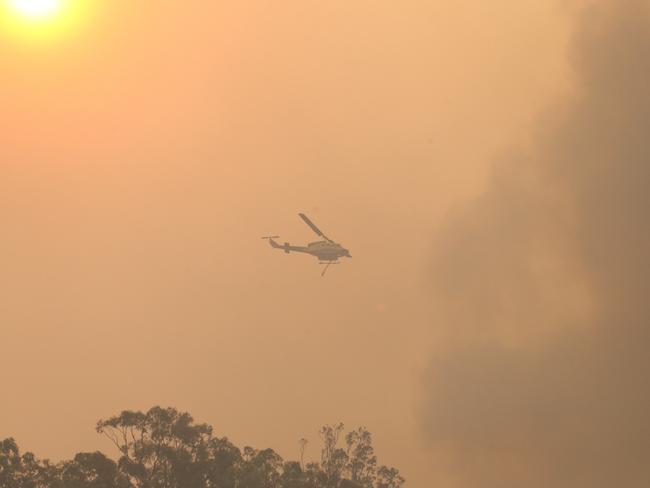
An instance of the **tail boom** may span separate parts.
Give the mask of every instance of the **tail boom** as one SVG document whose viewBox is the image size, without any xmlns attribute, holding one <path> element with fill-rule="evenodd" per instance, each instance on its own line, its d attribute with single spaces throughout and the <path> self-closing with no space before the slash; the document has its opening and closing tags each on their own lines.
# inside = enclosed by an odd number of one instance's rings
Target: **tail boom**
<svg viewBox="0 0 650 488">
<path fill-rule="evenodd" d="M 272 238 L 268 238 L 269 244 L 274 248 L 278 249 L 282 249 L 285 253 L 296 252 L 301 252 L 305 253 L 309 251 L 306 247 L 298 246 L 293 246 L 289 244 L 291 243 L 286 242 L 282 245 L 277 242 Z"/>
</svg>

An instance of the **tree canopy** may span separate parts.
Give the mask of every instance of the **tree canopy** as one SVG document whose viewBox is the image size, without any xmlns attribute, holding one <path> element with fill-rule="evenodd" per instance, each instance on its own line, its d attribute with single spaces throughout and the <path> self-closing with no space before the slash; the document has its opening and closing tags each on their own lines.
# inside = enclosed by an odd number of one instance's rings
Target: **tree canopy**
<svg viewBox="0 0 650 488">
<path fill-rule="evenodd" d="M 305 463 L 304 453 L 308 440 L 300 439 L 300 460 L 285 460 L 271 448 L 257 449 L 247 446 L 240 449 L 226 438 L 214 435 L 212 427 L 206 424 L 196 424 L 190 414 L 171 408 L 163 408 L 156 406 L 146 412 L 126 411 L 97 423 L 96 431 L 110 440 L 117 450 L 117 461 L 100 452 L 79 453 L 72 459 L 53 464 L 46 460 L 39 460 L 30 452 L 21 454 L 17 443 L 11 438 L 0 441 L 0 488 L 401 488 L 405 482 L 397 469 L 378 465 L 373 446 L 371 433 L 362 427 L 344 434 L 344 424 L 326 425 L 319 432 L 321 442 L 320 461 Z"/>
</svg>

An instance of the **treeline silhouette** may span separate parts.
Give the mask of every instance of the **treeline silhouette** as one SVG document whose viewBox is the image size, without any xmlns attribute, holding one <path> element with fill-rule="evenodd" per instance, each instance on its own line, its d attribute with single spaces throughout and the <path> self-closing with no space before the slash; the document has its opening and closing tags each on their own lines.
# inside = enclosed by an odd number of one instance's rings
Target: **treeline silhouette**
<svg viewBox="0 0 650 488">
<path fill-rule="evenodd" d="M 307 441 L 302 438 L 299 443 L 300 459 L 286 461 L 271 449 L 238 448 L 225 437 L 214 436 L 212 427 L 206 424 L 195 424 L 191 415 L 172 408 L 153 407 L 148 412 L 128 411 L 97 423 L 96 431 L 110 439 L 120 454 L 117 462 L 100 452 L 79 453 L 73 459 L 56 463 L 38 459 L 30 452 L 22 454 L 13 438 L 0 441 L 0 488 L 400 488 L 405 482 L 396 469 L 378 465 L 372 444 L 371 434 L 363 427 L 343 434 L 343 424 L 325 426 L 320 431 L 320 462 L 303 462 Z"/>
</svg>

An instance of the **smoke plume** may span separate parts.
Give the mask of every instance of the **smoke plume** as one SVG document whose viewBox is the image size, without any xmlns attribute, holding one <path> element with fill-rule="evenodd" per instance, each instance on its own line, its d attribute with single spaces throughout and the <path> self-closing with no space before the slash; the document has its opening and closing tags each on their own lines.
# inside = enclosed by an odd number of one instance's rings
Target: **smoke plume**
<svg viewBox="0 0 650 488">
<path fill-rule="evenodd" d="M 570 54 L 576 80 L 572 94 L 541 117 L 530 149 L 517 150 L 498 161 L 485 194 L 452 215 L 437 241 L 434 265 L 435 298 L 453 345 L 450 352 L 435 355 L 425 380 L 427 395 L 423 418 L 427 440 L 441 452 L 451 452 L 459 486 L 503 487 L 650 487 L 650 302 L 648 280 L 650 273 L 650 229 L 646 212 L 650 209 L 650 10 L 646 1 L 618 0 L 598 3 L 580 12 Z"/>
</svg>

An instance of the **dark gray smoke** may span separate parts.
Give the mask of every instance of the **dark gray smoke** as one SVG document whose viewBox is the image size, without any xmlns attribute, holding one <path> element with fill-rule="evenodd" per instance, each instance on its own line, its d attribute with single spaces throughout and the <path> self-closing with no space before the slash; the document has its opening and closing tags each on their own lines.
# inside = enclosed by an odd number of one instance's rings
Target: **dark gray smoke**
<svg viewBox="0 0 650 488">
<path fill-rule="evenodd" d="M 447 326 L 454 331 L 452 352 L 435 356 L 426 379 L 425 430 L 433 446 L 452 453 L 460 486 L 505 488 L 568 487 L 575 488 L 650 487 L 650 217 L 650 10 L 648 2 L 631 0 L 598 1 L 579 15 L 570 58 L 577 78 L 573 95 L 544 114 L 532 149 L 507 156 L 496 167 L 488 189 L 480 199 L 453 215 L 438 242 L 435 261 L 435 295 Z"/>
</svg>

